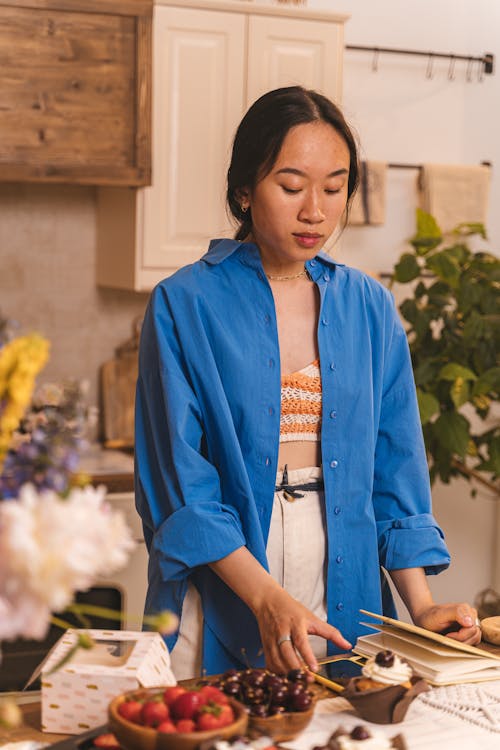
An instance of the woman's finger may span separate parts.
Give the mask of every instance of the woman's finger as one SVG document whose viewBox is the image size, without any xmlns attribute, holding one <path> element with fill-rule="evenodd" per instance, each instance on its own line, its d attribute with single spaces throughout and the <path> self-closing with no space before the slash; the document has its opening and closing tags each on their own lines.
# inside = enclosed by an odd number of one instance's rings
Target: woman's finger
<svg viewBox="0 0 500 750">
<path fill-rule="evenodd" d="M 472 628 L 461 628 L 460 630 L 452 632 L 447 634 L 449 638 L 470 645 L 474 645 L 478 644 L 481 640 L 481 630 L 479 626 L 474 625 Z"/>
</svg>

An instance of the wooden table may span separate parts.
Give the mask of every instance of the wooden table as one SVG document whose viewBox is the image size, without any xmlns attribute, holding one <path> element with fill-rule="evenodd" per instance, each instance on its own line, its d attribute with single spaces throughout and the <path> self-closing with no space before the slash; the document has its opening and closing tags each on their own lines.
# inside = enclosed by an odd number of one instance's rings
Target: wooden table
<svg viewBox="0 0 500 750">
<path fill-rule="evenodd" d="M 298 738 L 282 745 L 290 750 L 311 750 L 314 746 L 324 744 L 331 733 L 341 725 L 349 730 L 358 724 L 363 723 L 389 737 L 401 733 L 405 737 L 409 750 L 497 750 L 500 746 L 500 681 L 458 686 L 464 690 L 465 700 L 471 699 L 471 703 L 478 702 L 477 697 L 482 693 L 490 696 L 493 701 L 490 705 L 489 712 L 492 722 L 480 716 L 477 722 L 474 715 L 466 717 L 446 708 L 446 695 L 441 687 L 432 693 L 434 705 L 428 703 L 429 692 L 420 696 L 412 703 L 403 723 L 395 725 L 372 725 L 362 721 L 346 701 L 325 690 L 317 704 L 312 722 Z M 34 740 L 45 744 L 65 740 L 65 735 L 40 732 L 40 709 L 39 694 L 34 693 L 28 697 L 22 693 L 22 699 L 31 701 L 22 705 L 25 722 L 25 726 L 9 731 L 0 729 L 0 743 Z"/>
</svg>

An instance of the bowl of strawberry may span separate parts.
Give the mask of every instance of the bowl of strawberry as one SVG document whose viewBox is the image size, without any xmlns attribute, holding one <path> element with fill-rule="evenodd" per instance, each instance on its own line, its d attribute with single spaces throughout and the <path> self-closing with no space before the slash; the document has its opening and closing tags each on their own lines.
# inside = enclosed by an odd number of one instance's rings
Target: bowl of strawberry
<svg viewBox="0 0 500 750">
<path fill-rule="evenodd" d="M 292 669 L 285 675 L 277 674 L 265 669 L 249 669 L 239 671 L 232 669 L 208 684 L 219 689 L 225 694 L 235 699 L 246 707 L 249 714 L 249 733 L 262 734 L 272 738 L 278 742 L 288 741 L 299 735 L 311 721 L 314 711 L 315 696 L 311 688 L 311 674 L 303 669 Z"/>
<path fill-rule="evenodd" d="M 111 702 L 108 711 L 110 731 L 115 735 L 123 750 L 197 750 L 201 744 L 215 738 L 228 739 L 245 733 L 248 722 L 248 713 L 244 706 L 215 686 L 207 685 L 191 689 L 177 685 L 164 688 L 138 689 L 120 695 Z"/>
</svg>

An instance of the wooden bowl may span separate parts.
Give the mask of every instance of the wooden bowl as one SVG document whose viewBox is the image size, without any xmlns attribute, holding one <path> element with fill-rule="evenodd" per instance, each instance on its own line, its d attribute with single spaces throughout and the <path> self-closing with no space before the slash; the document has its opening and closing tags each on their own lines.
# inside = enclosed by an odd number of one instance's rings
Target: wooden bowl
<svg viewBox="0 0 500 750">
<path fill-rule="evenodd" d="M 287 712 L 267 717 L 259 717 L 249 716 L 249 721 L 248 726 L 250 735 L 262 734 L 272 739 L 276 742 L 283 742 L 291 740 L 298 736 L 309 724 L 313 716 L 315 707 L 313 702 L 310 708 L 305 711 Z"/>
<path fill-rule="evenodd" d="M 108 708 L 108 715 L 110 731 L 116 736 L 121 746 L 126 750 L 196 750 L 202 742 L 216 738 L 229 739 L 236 735 L 245 734 L 248 723 L 248 714 L 244 706 L 230 697 L 229 702 L 234 712 L 236 718 L 234 722 L 220 729 L 187 733 L 174 733 L 170 734 L 159 732 L 152 728 L 136 724 L 125 719 L 118 712 L 119 704 L 132 697 L 143 699 L 163 692 L 161 688 L 152 689 L 137 689 L 118 696 L 111 702 Z"/>
</svg>

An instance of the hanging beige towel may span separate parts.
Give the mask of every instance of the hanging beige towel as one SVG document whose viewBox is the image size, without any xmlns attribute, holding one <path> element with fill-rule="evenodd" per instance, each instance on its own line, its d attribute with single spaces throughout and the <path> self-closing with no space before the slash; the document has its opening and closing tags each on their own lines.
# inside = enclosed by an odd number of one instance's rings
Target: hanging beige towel
<svg viewBox="0 0 500 750">
<path fill-rule="evenodd" d="M 361 161 L 360 170 L 360 183 L 351 206 L 349 220 L 349 225 L 381 225 L 385 223 L 386 198 L 386 174 L 387 166 L 386 162 L 372 161 Z"/>
<path fill-rule="evenodd" d="M 421 206 L 423 210 L 433 215 L 441 229 L 446 232 L 455 228 L 461 222 L 480 222 L 486 225 L 490 182 L 490 167 L 482 165 L 450 165 L 424 164 L 419 181 L 419 185 L 421 193 Z"/>
</svg>

